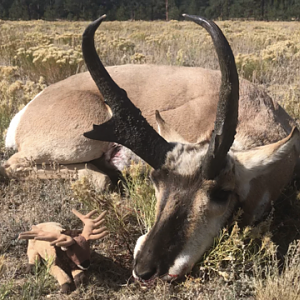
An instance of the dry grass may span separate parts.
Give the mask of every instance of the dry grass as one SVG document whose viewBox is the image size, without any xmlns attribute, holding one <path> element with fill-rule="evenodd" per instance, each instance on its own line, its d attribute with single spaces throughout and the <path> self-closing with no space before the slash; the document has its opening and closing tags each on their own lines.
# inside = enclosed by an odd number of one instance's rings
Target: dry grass
<svg viewBox="0 0 300 300">
<path fill-rule="evenodd" d="M 212 248 L 184 281 L 174 284 L 158 281 L 147 287 L 143 286 L 131 279 L 132 255 L 135 242 L 138 237 L 153 220 L 151 215 L 154 207 L 145 205 L 150 202 L 154 206 L 153 193 L 146 176 L 135 176 L 130 182 L 131 196 L 122 197 L 117 194 L 97 194 L 86 180 L 75 183 L 55 180 L 19 183 L 13 181 L 1 186 L 1 241 L 0 250 L 2 254 L 0 264 L 0 299 L 82 299 L 242 299 L 261 299 L 262 295 L 273 292 L 268 300 L 284 293 L 296 293 L 294 286 L 299 267 L 299 248 L 291 245 L 286 260 L 283 259 L 285 243 L 289 244 L 290 240 L 298 236 L 281 238 L 284 230 L 292 224 L 299 230 L 299 211 L 297 194 L 288 189 L 274 210 L 266 221 L 251 228 L 239 229 L 236 222 L 242 216 L 238 214 L 234 220 L 223 229 Z M 107 225 L 110 230 L 110 236 L 100 243 L 96 241 L 92 246 L 92 266 L 87 273 L 89 280 L 89 285 L 78 290 L 67 296 L 60 294 L 58 284 L 50 275 L 45 265 L 37 267 L 34 275 L 24 273 L 26 262 L 26 241 L 17 241 L 18 233 L 27 229 L 34 223 L 55 220 L 70 228 L 81 228 L 81 222 L 69 211 L 73 207 L 83 212 L 93 209 L 108 210 Z M 281 201 L 289 200 L 284 216 L 281 207 Z M 276 245 L 270 240 L 270 236 L 281 239 Z M 284 249 L 276 253 L 276 246 Z M 141 220 L 149 220 L 150 223 L 141 223 Z M 280 267 L 284 261 L 283 272 Z M 276 289 L 271 285 L 276 285 Z"/>
<path fill-rule="evenodd" d="M 299 271 L 300 265 L 299 246 L 299 241 L 290 244 L 283 267 L 283 269 L 280 273 L 274 264 L 271 268 L 266 268 L 265 273 L 264 280 L 261 279 L 261 277 L 255 280 L 256 290 L 256 296 L 258 300 L 271 300 L 275 299 L 288 300 L 295 300 L 299 299 L 300 295 L 300 288 L 299 284 L 300 276 Z"/>
<path fill-rule="evenodd" d="M 251 228 L 240 229 L 236 222 L 241 217 L 239 213 L 220 233 L 213 246 L 185 280 L 174 284 L 158 281 L 151 286 L 142 286 L 131 279 L 132 253 L 138 237 L 153 225 L 155 200 L 153 190 L 148 180 L 147 169 L 143 176 L 138 175 L 140 166 L 134 166 L 131 170 L 132 178 L 128 180 L 129 191 L 123 198 L 117 194 L 98 194 L 86 180 L 75 183 L 62 180 L 0 183 L 0 299 L 177 299 L 300 299 L 299 282 L 299 246 L 296 241 L 299 237 L 300 227 L 299 182 L 292 185 L 285 190 L 267 220 Z M 2 161 L 10 155 L 3 148 L 3 135 L 12 116 L 46 85 L 62 79 L 84 69 L 80 50 L 81 36 L 87 22 L 6 22 L 0 21 L 0 141 Z M 275 23 L 228 21 L 218 23 L 228 38 L 235 54 L 240 75 L 266 88 L 275 100 L 280 101 L 295 118 L 299 118 L 300 30 L 298 23 Z M 204 30 L 189 22 L 142 22 L 104 22 L 96 36 L 96 45 L 105 64 L 142 63 L 170 64 L 214 68 L 218 66 L 211 42 Z M 32 224 L 49 221 L 57 221 L 70 228 L 80 228 L 82 223 L 70 212 L 73 207 L 81 211 L 87 211 L 95 208 L 108 210 L 107 223 L 111 235 L 102 242 L 93 244 L 92 267 L 87 273 L 90 280 L 89 285 L 78 290 L 67 296 L 60 294 L 58 284 L 49 274 L 46 266 L 37 266 L 34 276 L 23 272 L 26 261 L 26 242 L 16 240 L 21 231 L 28 230 Z"/>
</svg>

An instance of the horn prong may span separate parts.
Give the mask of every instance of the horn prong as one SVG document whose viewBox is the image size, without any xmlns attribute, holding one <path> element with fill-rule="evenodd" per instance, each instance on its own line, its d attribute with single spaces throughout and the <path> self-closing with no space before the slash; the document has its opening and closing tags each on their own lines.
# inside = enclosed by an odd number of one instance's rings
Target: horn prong
<svg viewBox="0 0 300 300">
<path fill-rule="evenodd" d="M 86 29 L 83 35 L 82 46 L 83 56 L 89 71 L 98 88 L 102 94 L 106 102 L 112 110 L 113 115 L 111 119 L 105 123 L 93 127 L 93 130 L 84 134 L 86 137 L 98 140 L 114 142 L 121 144 L 130 149 L 155 169 L 160 168 L 165 162 L 166 154 L 173 149 L 173 145 L 169 143 L 165 140 L 153 129 L 142 115 L 140 111 L 130 100 L 127 96 L 127 93 L 116 84 L 105 69 L 96 51 L 94 43 L 94 36 L 95 32 L 105 17 L 103 16 L 91 23 Z"/>
</svg>

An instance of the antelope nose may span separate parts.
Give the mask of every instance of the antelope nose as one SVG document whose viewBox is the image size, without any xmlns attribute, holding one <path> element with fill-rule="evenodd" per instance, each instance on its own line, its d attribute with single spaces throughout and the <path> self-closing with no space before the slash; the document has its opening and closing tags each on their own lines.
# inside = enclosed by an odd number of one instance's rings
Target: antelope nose
<svg viewBox="0 0 300 300">
<path fill-rule="evenodd" d="M 138 278 L 144 280 L 148 280 L 155 276 L 157 272 L 157 270 L 154 266 L 154 268 L 146 270 L 142 270 L 138 271 L 136 267 L 135 272 L 135 273 Z"/>
</svg>

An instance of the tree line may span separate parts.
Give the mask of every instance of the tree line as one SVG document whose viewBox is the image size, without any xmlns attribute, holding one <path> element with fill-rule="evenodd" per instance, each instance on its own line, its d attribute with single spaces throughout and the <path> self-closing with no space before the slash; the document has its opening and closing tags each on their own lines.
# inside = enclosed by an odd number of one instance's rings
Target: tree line
<svg viewBox="0 0 300 300">
<path fill-rule="evenodd" d="M 200 15 L 213 19 L 218 19 L 223 20 L 235 18 L 240 18 L 260 20 L 300 20 L 300 0 L 0 0 L 0 19 L 23 20 L 43 19 L 48 20 L 66 19 L 69 20 L 92 20 L 103 14 L 107 14 L 109 20 L 172 20 L 170 19 L 178 20 L 182 19 L 181 14 L 184 13 Z"/>
</svg>

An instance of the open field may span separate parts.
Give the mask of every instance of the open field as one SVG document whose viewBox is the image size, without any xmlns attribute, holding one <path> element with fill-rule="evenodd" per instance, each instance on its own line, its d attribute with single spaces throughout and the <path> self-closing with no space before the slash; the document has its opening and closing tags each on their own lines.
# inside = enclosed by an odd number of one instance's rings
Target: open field
<svg viewBox="0 0 300 300">
<path fill-rule="evenodd" d="M 300 183 L 295 180 L 283 193 L 266 220 L 252 228 L 239 229 L 236 222 L 239 218 L 239 212 L 221 233 L 214 245 L 184 281 L 173 284 L 157 281 L 149 286 L 142 286 L 131 279 L 132 254 L 137 238 L 151 227 L 154 217 L 155 196 L 147 176 L 141 177 L 137 175 L 139 166 L 132 166 L 133 179 L 128 179 L 129 193 L 123 198 L 116 194 L 98 194 L 86 180 L 75 183 L 59 180 L 0 183 L 0 299 L 252 299 L 281 300 L 300 299 L 300 257 L 298 240 L 300 236 Z M 43 21 L 21 22 L 0 21 L 0 149 L 2 162 L 11 154 L 6 152 L 3 145 L 5 131 L 13 115 L 46 86 L 85 69 L 80 49 L 82 33 L 88 22 L 47 22 Z M 267 90 L 274 100 L 278 101 L 297 121 L 300 116 L 300 24 L 295 22 L 287 23 L 226 21 L 218 23 L 228 39 L 235 55 L 239 74 Z M 96 34 L 96 45 L 104 65 L 114 65 L 128 63 L 145 63 L 196 66 L 217 69 L 218 64 L 210 38 L 203 29 L 190 22 L 104 22 Z M 68 296 L 61 294 L 57 283 L 50 275 L 45 265 L 39 266 L 34 274 L 25 274 L 26 256 L 26 242 L 17 240 L 18 233 L 29 229 L 32 224 L 49 221 L 57 221 L 70 228 L 80 228 L 82 223 L 70 212 L 73 207 L 83 212 L 95 208 L 108 209 L 107 224 L 111 234 L 102 241 L 93 243 L 92 267 L 87 272 L 90 283 Z"/>
</svg>

